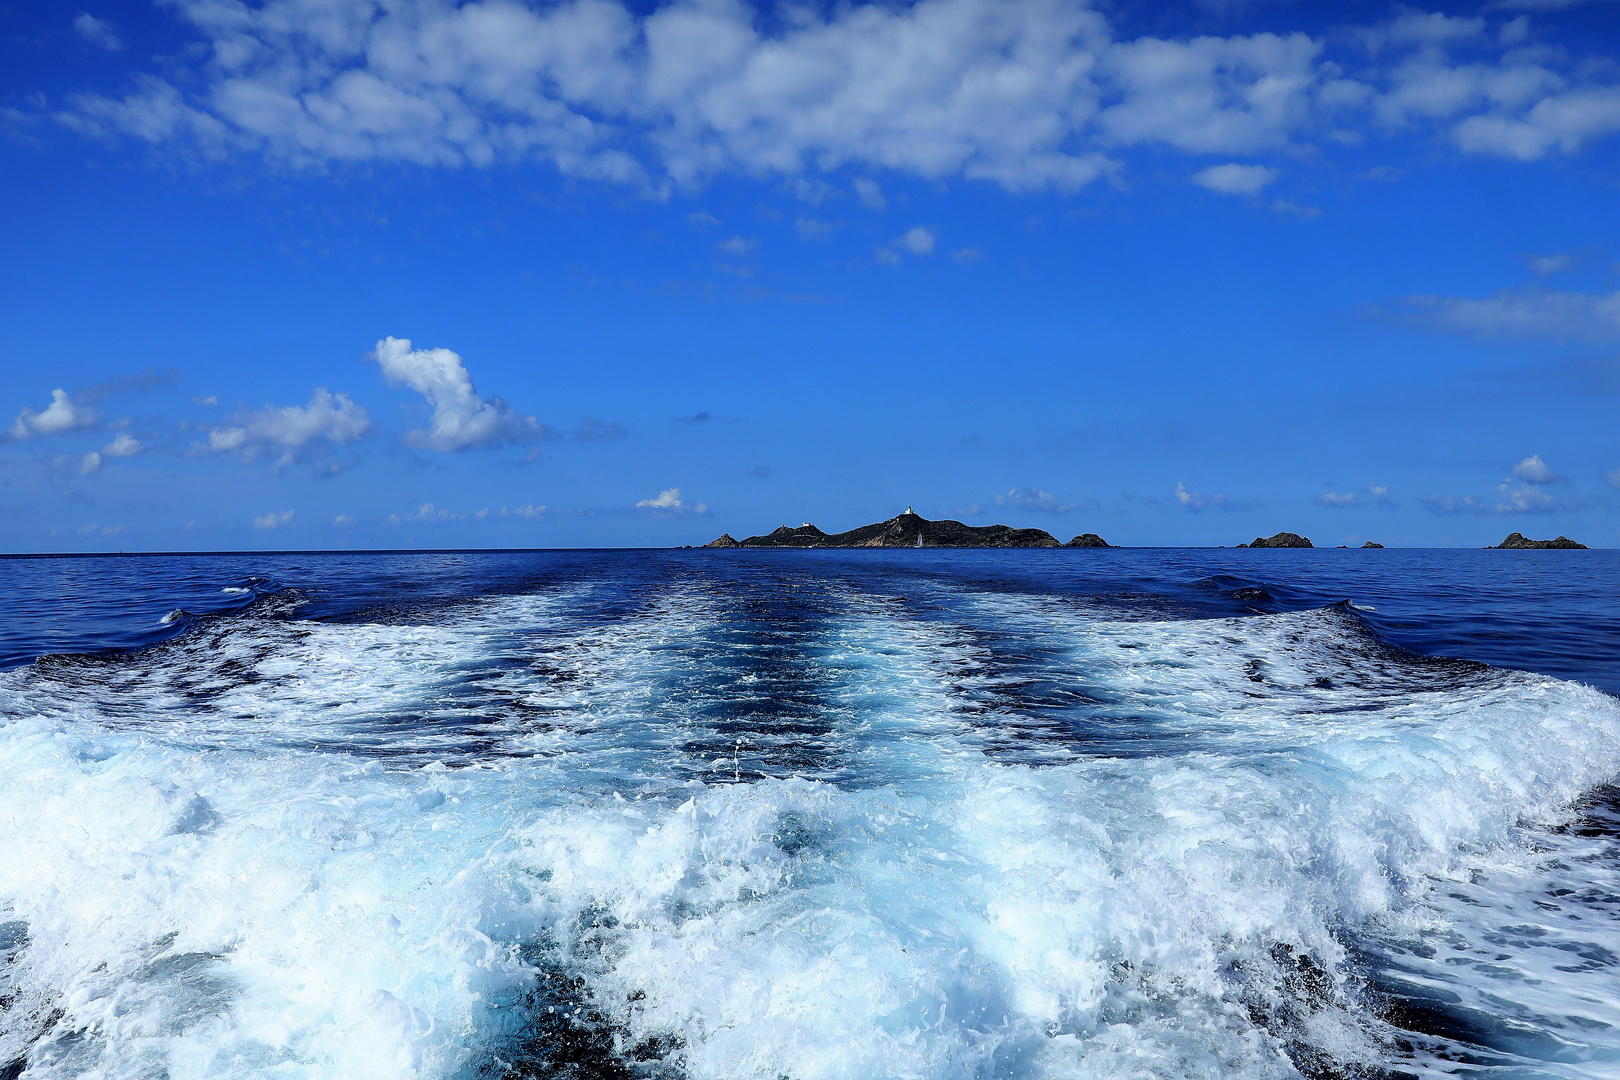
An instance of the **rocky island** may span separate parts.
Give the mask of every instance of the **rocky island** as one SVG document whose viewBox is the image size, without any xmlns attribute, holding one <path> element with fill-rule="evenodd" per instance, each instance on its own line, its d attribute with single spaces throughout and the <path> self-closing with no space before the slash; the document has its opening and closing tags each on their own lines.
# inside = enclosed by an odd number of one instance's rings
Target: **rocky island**
<svg viewBox="0 0 1620 1080">
<path fill-rule="evenodd" d="M 1095 533 L 1083 533 L 1065 544 L 1043 529 L 1016 529 L 1002 524 L 976 527 L 952 520 L 928 520 L 908 509 L 892 519 L 829 535 L 807 521 L 798 527 L 782 526 L 770 533 L 739 540 L 725 534 L 704 546 L 710 548 L 851 548 L 860 547 L 1043 548 L 1064 547 L 1104 548 L 1112 546 Z"/>
<path fill-rule="evenodd" d="M 1571 549 L 1588 550 L 1587 546 L 1569 539 L 1561 535 L 1552 540 L 1531 540 L 1517 532 L 1511 532 L 1500 545 L 1495 545 L 1493 549 Z"/>
<path fill-rule="evenodd" d="M 1280 532 L 1268 538 L 1262 538 L 1258 537 L 1250 543 L 1236 545 L 1240 548 L 1312 548 L 1312 543 L 1308 538 L 1290 532 Z"/>
</svg>

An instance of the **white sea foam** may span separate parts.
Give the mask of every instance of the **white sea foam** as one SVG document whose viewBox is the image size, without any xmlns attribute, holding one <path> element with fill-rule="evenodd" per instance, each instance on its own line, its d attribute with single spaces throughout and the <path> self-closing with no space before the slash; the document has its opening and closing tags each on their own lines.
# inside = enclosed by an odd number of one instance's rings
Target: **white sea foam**
<svg viewBox="0 0 1620 1080">
<path fill-rule="evenodd" d="M 818 621 L 748 633 L 728 597 L 689 586 L 652 597 L 632 619 L 569 621 L 579 595 L 492 600 L 404 626 L 242 618 L 212 624 L 107 674 L 41 667 L 0 677 L 0 948 L 12 948 L 0 1065 L 27 1051 L 28 1076 L 498 1076 L 498 1062 L 565 1052 L 557 1032 L 595 1032 L 590 1046 L 699 1077 L 1292 1076 L 1305 1058 L 1449 1071 L 1437 1041 L 1402 1053 L 1358 974 L 1356 949 L 1398 958 L 1404 986 L 1556 1038 L 1555 1061 L 1522 1040 L 1513 1061 L 1548 1075 L 1602 1077 L 1620 1052 L 1619 932 L 1592 886 L 1618 891 L 1600 840 L 1538 829 L 1620 769 L 1620 704 L 1601 693 L 1551 679 L 1456 666 L 1425 669 L 1383 652 L 1340 610 L 1211 622 L 1112 622 L 1083 607 L 1021 597 L 957 597 L 960 617 L 916 618 L 896 599 L 826 592 Z M 1090 701 L 1084 739 L 1019 715 L 1049 685 Z M 798 768 L 806 741 L 824 764 Z"/>
</svg>

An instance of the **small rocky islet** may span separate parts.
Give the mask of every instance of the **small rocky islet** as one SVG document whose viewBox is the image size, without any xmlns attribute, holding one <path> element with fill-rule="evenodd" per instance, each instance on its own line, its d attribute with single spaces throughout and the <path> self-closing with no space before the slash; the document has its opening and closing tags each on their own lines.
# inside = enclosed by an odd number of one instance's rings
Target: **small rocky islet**
<svg viewBox="0 0 1620 1080">
<path fill-rule="evenodd" d="M 976 527 L 953 520 L 928 520 L 908 510 L 888 520 L 829 535 L 808 521 L 797 527 L 783 525 L 770 533 L 737 540 L 728 533 L 705 545 L 709 548 L 901 548 L 924 547 L 961 548 L 1107 548 L 1112 546 L 1095 533 L 1082 533 L 1065 544 L 1044 530 L 1031 528 L 1019 529 L 1000 524 Z"/>
<path fill-rule="evenodd" d="M 1561 535 L 1551 540 L 1536 540 L 1530 539 L 1515 531 L 1509 534 L 1502 543 L 1495 545 L 1490 549 L 1569 549 L 1588 550 L 1587 545 L 1581 544 Z"/>
</svg>

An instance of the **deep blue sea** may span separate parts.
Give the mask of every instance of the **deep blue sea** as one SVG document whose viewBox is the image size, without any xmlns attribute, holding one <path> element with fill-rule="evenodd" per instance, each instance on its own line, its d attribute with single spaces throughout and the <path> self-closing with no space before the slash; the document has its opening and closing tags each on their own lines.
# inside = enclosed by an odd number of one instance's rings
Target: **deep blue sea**
<svg viewBox="0 0 1620 1080">
<path fill-rule="evenodd" d="M 1620 551 L 1064 550 L 584 551 L 0 558 L 0 1078 L 832 1078 L 1620 1078 Z"/>
</svg>

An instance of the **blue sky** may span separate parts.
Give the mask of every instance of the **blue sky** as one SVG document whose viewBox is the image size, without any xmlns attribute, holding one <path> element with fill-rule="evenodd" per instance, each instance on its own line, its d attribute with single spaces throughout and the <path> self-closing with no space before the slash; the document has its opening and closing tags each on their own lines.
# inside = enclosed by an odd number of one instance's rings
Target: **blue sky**
<svg viewBox="0 0 1620 1080">
<path fill-rule="evenodd" d="M 1606 0 L 1441 6 L 941 0 L 884 6 L 307 0 L 1 4 L 0 148 L 0 551 L 686 544 L 808 520 L 835 531 L 899 512 L 1101 534 L 1117 544 L 1230 544 L 1289 528 L 1322 544 L 1480 545 L 1515 531 L 1620 545 L 1620 6 Z"/>
</svg>

